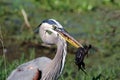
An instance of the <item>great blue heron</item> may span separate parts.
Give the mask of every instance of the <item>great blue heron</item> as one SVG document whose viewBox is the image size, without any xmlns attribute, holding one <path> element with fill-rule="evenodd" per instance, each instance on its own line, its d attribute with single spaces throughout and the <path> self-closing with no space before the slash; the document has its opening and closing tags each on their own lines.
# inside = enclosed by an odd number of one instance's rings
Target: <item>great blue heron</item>
<svg viewBox="0 0 120 80">
<path fill-rule="evenodd" d="M 79 47 L 84 47 L 79 43 L 65 31 L 61 24 L 57 21 L 53 19 L 49 19 L 42 21 L 42 22 L 38 27 L 39 34 L 43 42 L 47 44 L 56 44 L 57 46 L 57 51 L 55 56 L 52 60 L 49 58 L 45 57 L 41 57 L 28 62 L 23 64 L 19 66 L 14 70 L 13 71 L 7 79 L 8 80 L 57 80 L 61 73 L 62 73 L 64 66 L 66 55 L 67 53 L 66 48 L 67 46 L 66 41 L 67 41 L 74 46 L 78 48 Z"/>
</svg>

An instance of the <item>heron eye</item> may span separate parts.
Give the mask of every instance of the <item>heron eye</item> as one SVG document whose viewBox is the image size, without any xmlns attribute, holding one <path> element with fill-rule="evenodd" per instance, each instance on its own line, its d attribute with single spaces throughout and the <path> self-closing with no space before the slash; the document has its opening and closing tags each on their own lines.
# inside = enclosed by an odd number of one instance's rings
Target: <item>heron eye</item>
<svg viewBox="0 0 120 80">
<path fill-rule="evenodd" d="M 54 30 L 57 28 L 56 25 L 54 25 L 52 26 Z"/>
</svg>

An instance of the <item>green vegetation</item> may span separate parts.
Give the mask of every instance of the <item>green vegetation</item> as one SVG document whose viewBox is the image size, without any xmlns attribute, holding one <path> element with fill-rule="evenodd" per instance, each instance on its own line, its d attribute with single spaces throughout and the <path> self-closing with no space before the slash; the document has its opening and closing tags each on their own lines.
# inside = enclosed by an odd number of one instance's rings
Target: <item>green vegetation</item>
<svg viewBox="0 0 120 80">
<path fill-rule="evenodd" d="M 29 22 L 30 22 L 31 28 L 33 30 L 39 25 L 42 20 L 50 18 L 53 18 L 59 21 L 69 33 L 77 39 L 77 40 L 87 44 L 92 44 L 93 47 L 88 56 L 85 60 L 86 65 L 86 69 L 87 75 L 82 72 L 83 71 L 78 71 L 77 67 L 74 62 L 74 59 L 75 55 L 73 54 L 77 49 L 74 48 L 69 45 L 68 49 L 68 53 L 64 70 L 62 75 L 59 80 L 119 80 L 120 78 L 120 45 L 120 9 L 120 1 L 118 0 L 23 0 L 25 1 L 19 0 L 1 0 L 0 3 L 0 57 L 0 80 L 5 80 L 6 78 L 11 72 L 14 69 L 19 65 L 32 59 L 41 56 L 47 56 L 53 58 L 55 54 L 51 54 L 51 53 L 55 53 L 54 49 L 44 48 L 41 47 L 41 41 L 38 35 L 33 34 L 26 26 L 20 9 L 24 9 L 27 13 Z M 3 41 L 5 47 L 4 50 L 2 45 L 1 41 Z M 40 52 L 44 53 L 45 54 L 40 54 Z M 4 51 L 5 54 L 3 56 L 3 52 Z"/>
</svg>

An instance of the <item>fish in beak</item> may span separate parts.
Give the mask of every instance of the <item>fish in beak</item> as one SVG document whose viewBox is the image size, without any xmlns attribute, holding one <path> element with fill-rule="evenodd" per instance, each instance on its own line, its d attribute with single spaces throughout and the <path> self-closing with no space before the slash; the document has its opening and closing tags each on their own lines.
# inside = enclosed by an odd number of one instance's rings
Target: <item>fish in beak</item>
<svg viewBox="0 0 120 80">
<path fill-rule="evenodd" d="M 85 66 L 84 59 L 85 57 L 88 53 L 92 46 L 90 45 L 86 46 L 88 45 L 84 45 L 84 48 L 81 48 L 81 47 L 77 49 L 75 57 L 75 63 L 78 67 L 78 71 L 79 70 L 81 69 L 85 74 L 87 73 L 83 70 L 85 70 Z"/>
<path fill-rule="evenodd" d="M 77 51 L 75 55 L 75 63 L 78 67 L 78 71 L 80 69 L 85 73 L 87 73 L 83 70 L 85 69 L 84 59 L 85 57 L 88 53 L 91 47 L 91 45 L 87 45 L 89 46 L 85 45 L 84 46 L 81 44 L 71 36 L 69 35 L 67 31 L 66 32 L 63 28 L 61 29 L 62 28 L 55 30 L 67 41 L 72 45 L 76 47 L 77 49 Z"/>
</svg>

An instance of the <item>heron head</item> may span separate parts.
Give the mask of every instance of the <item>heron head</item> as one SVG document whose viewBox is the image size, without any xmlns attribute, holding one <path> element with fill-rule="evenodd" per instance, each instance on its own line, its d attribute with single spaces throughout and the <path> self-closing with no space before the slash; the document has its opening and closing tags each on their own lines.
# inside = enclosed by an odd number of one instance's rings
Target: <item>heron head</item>
<svg viewBox="0 0 120 80">
<path fill-rule="evenodd" d="M 56 44 L 57 40 L 58 40 L 59 36 L 63 38 L 63 39 L 67 41 L 71 44 L 77 48 L 79 47 L 83 47 L 80 43 L 71 36 L 68 34 L 68 33 L 62 26 L 59 22 L 53 19 L 49 19 L 42 21 L 42 22 L 35 31 L 36 32 L 38 32 L 40 34 L 42 41 L 48 44 Z"/>
</svg>

